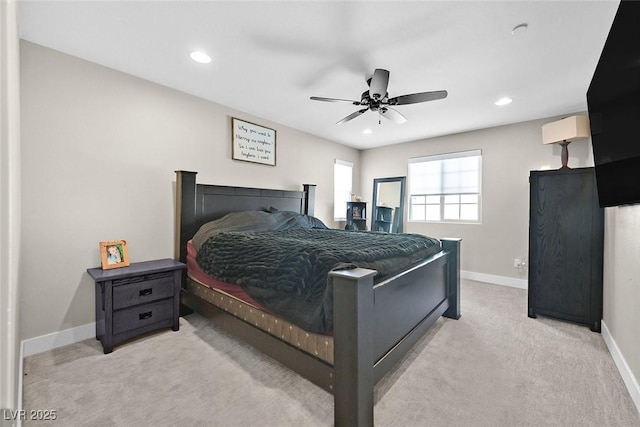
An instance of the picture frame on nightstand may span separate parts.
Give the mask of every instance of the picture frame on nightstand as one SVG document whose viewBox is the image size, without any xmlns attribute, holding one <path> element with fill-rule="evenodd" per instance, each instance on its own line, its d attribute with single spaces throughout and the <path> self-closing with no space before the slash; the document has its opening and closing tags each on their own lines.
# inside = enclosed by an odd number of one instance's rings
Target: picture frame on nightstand
<svg viewBox="0 0 640 427">
<path fill-rule="evenodd" d="M 111 241 L 104 241 L 99 243 L 101 258 L 101 268 L 104 270 L 129 266 L 130 264 L 126 240 L 113 240 Z"/>
</svg>

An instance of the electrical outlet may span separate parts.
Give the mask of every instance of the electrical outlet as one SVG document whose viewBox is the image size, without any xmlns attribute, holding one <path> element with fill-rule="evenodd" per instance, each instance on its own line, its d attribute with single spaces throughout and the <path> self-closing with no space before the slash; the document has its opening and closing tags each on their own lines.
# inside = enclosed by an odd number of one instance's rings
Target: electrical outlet
<svg viewBox="0 0 640 427">
<path fill-rule="evenodd" d="M 526 257 L 522 257 L 524 258 L 515 258 L 514 261 L 514 268 L 518 270 L 520 273 L 524 273 L 526 270 Z"/>
</svg>

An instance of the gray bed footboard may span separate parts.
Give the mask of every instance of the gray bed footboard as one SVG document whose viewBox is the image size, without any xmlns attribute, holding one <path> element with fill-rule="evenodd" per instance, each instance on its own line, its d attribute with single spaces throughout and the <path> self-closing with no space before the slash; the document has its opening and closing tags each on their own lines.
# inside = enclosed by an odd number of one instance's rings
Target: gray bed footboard
<svg viewBox="0 0 640 427">
<path fill-rule="evenodd" d="M 373 286 L 375 271 L 364 269 L 343 270 L 330 273 L 334 297 L 334 416 L 335 426 L 373 426 L 374 385 L 401 360 L 412 347 L 437 320 L 442 315 L 456 319 L 460 318 L 459 291 L 459 261 L 460 239 L 442 239 L 443 250 L 419 265 L 388 281 Z"/>
</svg>

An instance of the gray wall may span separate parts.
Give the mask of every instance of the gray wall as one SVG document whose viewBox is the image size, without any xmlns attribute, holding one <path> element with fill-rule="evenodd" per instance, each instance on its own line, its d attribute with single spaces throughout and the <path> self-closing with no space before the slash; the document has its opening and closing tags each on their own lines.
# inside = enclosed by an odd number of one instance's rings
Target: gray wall
<svg viewBox="0 0 640 427">
<path fill-rule="evenodd" d="M 4 410 L 15 410 L 20 409 L 19 387 L 22 362 L 20 358 L 19 311 L 18 300 L 19 290 L 20 215 L 20 119 L 19 64 L 19 38 L 17 22 L 17 2 L 3 0 L 0 4 L 0 68 L 0 411 L 5 418 Z M 0 420 L 0 424 L 5 425 L 4 420 Z"/>
<path fill-rule="evenodd" d="M 637 240 L 640 235 L 640 205 L 608 208 L 605 211 L 605 252 L 604 275 L 604 297 L 603 318 L 605 323 L 636 379 L 640 381 L 640 262 L 640 245 Z"/>
<path fill-rule="evenodd" d="M 559 145 L 542 145 L 541 125 L 558 118 L 554 117 L 546 119 L 411 142 L 362 151 L 362 187 L 365 200 L 371 200 L 373 191 L 373 179 L 396 176 L 407 176 L 407 160 L 413 157 L 477 149 L 482 149 L 482 219 L 480 224 L 465 224 L 413 222 L 406 223 L 405 231 L 419 233 L 437 237 L 459 237 L 463 239 L 462 246 L 461 269 L 473 272 L 526 280 L 526 271 L 520 272 L 513 267 L 514 258 L 522 258 L 528 256 L 528 241 L 529 171 L 548 167 L 557 168 L 561 165 Z M 581 140 L 569 144 L 569 167 L 593 166 L 590 140 Z"/>
<path fill-rule="evenodd" d="M 132 262 L 173 256 L 173 201 L 176 169 L 196 170 L 201 182 L 295 189 L 303 182 L 318 183 L 317 216 L 332 226 L 333 158 L 354 162 L 354 191 L 370 202 L 374 177 L 406 176 L 409 157 L 481 148 L 483 152 L 483 202 L 482 223 L 469 225 L 409 223 L 407 231 L 434 235 L 463 237 L 462 269 L 469 271 L 516 278 L 527 278 L 513 269 L 513 258 L 527 256 L 528 204 L 528 170 L 560 166 L 560 147 L 541 145 L 541 126 L 552 118 L 357 152 L 349 148 L 42 47 L 24 41 L 21 45 L 22 145 L 22 245 L 20 270 L 21 298 L 21 339 L 25 339 L 93 322 L 93 285 L 84 270 L 99 264 L 98 241 L 127 238 Z M 604 320 L 636 377 L 640 379 L 640 342 L 636 333 L 640 320 L 639 252 L 636 237 L 640 232 L 640 207 L 607 208 L 605 246 L 605 293 Z M 271 127 L 278 131 L 278 167 L 273 167 L 236 162 L 230 159 L 230 119 L 231 115 Z M 576 141 L 569 146 L 571 167 L 593 165 L 589 141 Z M 308 160 L 299 153 L 313 153 Z"/>
<path fill-rule="evenodd" d="M 325 140 L 146 81 L 27 42 L 21 41 L 22 149 L 22 245 L 20 273 L 21 293 L 21 338 L 26 339 L 94 322 L 94 287 L 85 269 L 99 265 L 98 241 L 127 239 L 131 262 L 173 257 L 175 169 L 199 171 L 198 181 L 206 183 L 301 190 L 301 183 L 317 183 L 316 216 L 333 226 L 333 158 L 354 162 L 354 175 L 359 176 L 359 151 Z M 277 132 L 277 167 L 231 160 L 231 116 L 274 128 Z M 355 178 L 354 189 L 360 183 Z"/>
<path fill-rule="evenodd" d="M 542 145 L 541 126 L 560 117 L 553 117 L 545 119 L 385 147 L 364 151 L 362 155 L 362 187 L 365 200 L 371 200 L 374 178 L 407 175 L 407 159 L 413 157 L 481 148 L 483 152 L 483 204 L 481 224 L 452 224 L 408 223 L 407 231 L 422 233 L 438 237 L 463 237 L 461 266 L 463 270 L 491 275 L 526 279 L 526 274 L 513 268 L 513 258 L 527 256 L 528 249 L 528 171 L 550 165 L 553 169 L 560 166 L 560 146 Z M 603 319 L 636 379 L 640 379 L 640 336 L 638 332 L 640 323 L 640 251 L 637 237 L 640 233 L 640 206 L 626 206 L 605 209 L 604 311 Z M 593 159 L 590 140 L 582 140 L 569 144 L 569 167 L 593 166 Z"/>
</svg>

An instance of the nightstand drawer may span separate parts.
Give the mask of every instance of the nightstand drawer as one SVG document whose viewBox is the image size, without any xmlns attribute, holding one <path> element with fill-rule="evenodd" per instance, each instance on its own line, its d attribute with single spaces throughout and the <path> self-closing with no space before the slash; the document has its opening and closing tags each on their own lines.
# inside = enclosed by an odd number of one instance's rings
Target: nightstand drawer
<svg viewBox="0 0 640 427">
<path fill-rule="evenodd" d="M 163 273 L 141 276 L 125 279 L 121 282 L 114 281 L 113 294 L 113 309 L 115 310 L 149 302 L 173 296 L 174 292 L 174 277 L 172 272 L 167 273 Z"/>
<path fill-rule="evenodd" d="M 174 314 L 174 299 L 167 299 L 158 302 L 146 304 L 120 310 L 113 313 L 113 334 L 117 334 L 145 326 L 151 324 L 172 318 Z"/>
</svg>

